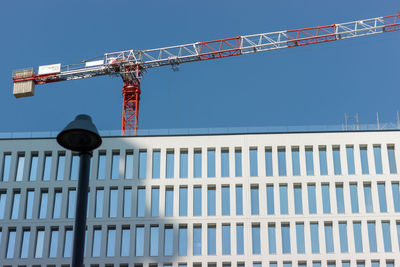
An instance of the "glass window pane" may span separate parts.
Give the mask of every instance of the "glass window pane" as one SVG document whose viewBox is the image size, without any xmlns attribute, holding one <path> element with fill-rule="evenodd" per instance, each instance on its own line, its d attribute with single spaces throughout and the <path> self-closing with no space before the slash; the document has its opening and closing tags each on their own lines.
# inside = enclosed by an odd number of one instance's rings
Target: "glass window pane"
<svg viewBox="0 0 400 267">
<path fill-rule="evenodd" d="M 207 152 L 207 177 L 215 177 L 215 149 L 208 149 Z"/>
<path fill-rule="evenodd" d="M 173 228 L 170 226 L 166 226 L 164 230 L 164 256 L 172 256 L 173 254 Z"/>
<path fill-rule="evenodd" d="M 230 187 L 228 186 L 222 186 L 221 191 L 222 191 L 221 198 L 221 202 L 222 212 L 221 210 L 222 215 L 230 215 Z"/>
<path fill-rule="evenodd" d="M 200 187 L 194 187 L 193 192 L 193 216 L 201 216 L 202 200 L 202 188 Z"/>
<path fill-rule="evenodd" d="M 15 191 L 13 195 L 13 203 L 11 215 L 11 219 L 18 219 L 20 203 L 20 192 Z"/>
<path fill-rule="evenodd" d="M 282 245 L 282 253 L 289 253 L 291 252 L 290 241 L 290 229 L 289 224 L 282 224 L 281 227 Z"/>
<path fill-rule="evenodd" d="M 144 217 L 145 215 L 145 211 L 146 207 L 145 206 L 145 188 L 138 188 L 137 191 L 137 217 Z"/>
<path fill-rule="evenodd" d="M 275 224 L 269 224 L 268 227 L 268 241 L 269 253 L 272 254 L 276 254 L 276 233 Z"/>
<path fill-rule="evenodd" d="M 252 186 L 251 189 L 251 214 L 254 215 L 258 215 L 259 213 L 259 196 L 258 187 Z"/>
<path fill-rule="evenodd" d="M 221 149 L 221 177 L 229 177 L 229 150 L 227 149 Z"/>
<path fill-rule="evenodd" d="M 293 176 L 299 176 L 300 174 L 300 169 L 299 152 L 299 147 L 293 147 L 291 148 L 292 152 L 292 172 Z"/>
<path fill-rule="evenodd" d="M 371 185 L 369 184 L 364 184 L 364 196 L 365 202 L 366 212 L 369 213 L 373 212 L 372 195 L 371 190 Z"/>
<path fill-rule="evenodd" d="M 384 247 L 385 252 L 391 252 L 392 250 L 391 242 L 390 229 L 390 223 L 388 222 L 382 222 L 382 231 L 383 235 Z"/>
<path fill-rule="evenodd" d="M 188 192 L 187 187 L 180 187 L 179 190 L 179 216 L 187 216 L 187 210 Z"/>
<path fill-rule="evenodd" d="M 106 154 L 104 152 L 100 152 L 99 154 L 98 163 L 98 170 L 97 179 L 100 180 L 104 180 L 105 178 L 106 160 Z"/>
<path fill-rule="evenodd" d="M 6 192 L 1 192 L 0 190 L 0 219 L 4 219 L 5 215 L 6 201 Z M 32 218 L 32 215 L 29 217 Z M 28 195 L 29 197 L 29 193 L 28 191 Z"/>
<path fill-rule="evenodd" d="M 308 184 L 307 187 L 308 195 L 309 213 L 311 214 L 315 214 L 316 212 L 316 198 L 315 185 L 313 184 Z"/>
<path fill-rule="evenodd" d="M 322 146 L 320 147 L 319 148 L 319 153 L 320 171 L 320 175 L 327 175 L 327 164 L 326 151 L 326 147 Z"/>
<path fill-rule="evenodd" d="M 151 216 L 155 217 L 158 216 L 159 216 L 159 188 L 152 188 L 151 195 L 152 195 L 151 204 Z"/>
<path fill-rule="evenodd" d="M 231 240 L 231 236 L 230 225 L 222 225 L 222 254 L 225 255 L 230 255 L 231 253 L 231 246 L 230 248 Z"/>
<path fill-rule="evenodd" d="M 337 175 L 341 175 L 341 168 L 340 151 L 340 147 L 334 146 L 333 149 L 333 156 L 334 170 L 334 174 Z"/>
<path fill-rule="evenodd" d="M 314 175 L 314 170 L 313 153 L 313 148 L 311 147 L 306 147 L 305 151 L 306 155 L 306 171 L 307 175 Z"/>
<path fill-rule="evenodd" d="M 368 222 L 367 225 L 368 230 L 368 234 L 369 244 L 370 252 L 377 252 L 377 246 L 376 233 L 375 222 Z"/>
<path fill-rule="evenodd" d="M 22 242 L 20 256 L 21 259 L 26 258 L 28 257 L 29 249 L 30 235 L 30 231 L 29 229 L 25 229 L 24 231 L 23 229 Z"/>
<path fill-rule="evenodd" d="M 115 255 L 115 228 L 110 228 L 108 229 L 107 238 L 107 257 L 114 257 Z"/>
<path fill-rule="evenodd" d="M 144 254 L 144 227 L 142 226 L 136 226 L 136 236 L 135 249 L 136 247 L 135 254 L 137 256 L 143 256 Z"/>
<path fill-rule="evenodd" d="M 147 151 L 139 151 L 139 179 L 144 179 L 146 178 L 147 166 Z"/>
<path fill-rule="evenodd" d="M 42 181 L 46 181 L 50 180 L 51 170 L 51 161 L 52 157 L 51 154 L 47 154 L 46 153 L 44 162 L 43 177 Z"/>
<path fill-rule="evenodd" d="M 387 149 L 388 153 L 389 166 L 389 170 L 391 174 L 395 174 L 397 173 L 396 162 L 395 154 L 394 145 L 388 145 Z"/>
<path fill-rule="evenodd" d="M 207 254 L 210 255 L 216 255 L 216 226 L 214 225 L 209 225 L 207 229 Z"/>
<path fill-rule="evenodd" d="M 311 239 L 311 243 L 312 253 L 318 253 L 320 252 L 319 243 L 319 238 L 318 223 L 310 223 L 310 229 Z"/>
<path fill-rule="evenodd" d="M 77 155 L 72 155 L 71 171 L 70 176 L 70 180 L 78 180 L 79 170 L 79 156 Z"/>
<path fill-rule="evenodd" d="M 279 176 L 286 176 L 286 155 L 285 148 L 278 148 L 278 170 Z"/>
<path fill-rule="evenodd" d="M 32 190 L 28 190 L 27 193 L 26 207 L 25 218 L 28 219 L 32 219 L 33 212 L 34 196 L 34 191 Z M 1 212 L 2 209 L 4 211 L 5 206 L 2 205 L 2 204 L 0 204 L 0 214 L 0 219 L 2 219 Z M 4 195 L 4 205 L 5 205 L 5 194 L 0 194 L 0 197 L 2 198 Z M 2 200 L 0 198 L 0 203 L 2 202 Z"/>
<path fill-rule="evenodd" d="M 100 257 L 101 241 L 101 229 L 94 229 L 93 235 L 92 252 L 92 257 Z"/>
<path fill-rule="evenodd" d="M 336 192 L 337 208 L 337 212 L 340 214 L 345 212 L 344 198 L 343 191 L 343 184 L 336 184 Z"/>
<path fill-rule="evenodd" d="M 29 181 L 36 181 L 37 179 L 37 175 L 38 159 L 38 155 L 36 154 L 32 154 L 31 157 L 30 173 L 29 177 Z"/>
<path fill-rule="evenodd" d="M 201 226 L 194 226 L 193 229 L 193 255 L 201 255 L 202 250 L 201 245 L 202 247 L 201 237 L 202 233 L 202 229 Z"/>
<path fill-rule="evenodd" d="M 181 150 L 180 153 L 180 171 L 179 169 L 180 174 L 180 178 L 187 178 L 188 176 L 188 151 L 186 150 Z"/>
<path fill-rule="evenodd" d="M 14 229 L 10 229 L 12 230 L 9 230 L 8 235 L 7 250 L 6 257 L 7 259 L 11 259 L 14 258 L 15 241 L 16 231 Z"/>
<path fill-rule="evenodd" d="M 54 229 L 52 230 L 51 231 L 50 248 L 49 252 L 49 256 L 50 258 L 54 258 L 57 257 L 58 243 L 59 230 L 58 229 Z"/>
<path fill-rule="evenodd" d="M 381 151 L 381 147 L 380 145 L 376 145 L 372 148 L 374 148 L 374 154 L 375 166 L 376 174 L 382 174 L 382 166 Z"/>
<path fill-rule="evenodd" d="M 253 177 L 258 176 L 258 161 L 257 152 L 257 148 L 250 148 L 249 152 L 250 156 L 250 176 Z"/>
<path fill-rule="evenodd" d="M 253 225 L 252 228 L 252 254 L 261 254 L 260 239 L 260 226 L 258 225 Z"/>
<path fill-rule="evenodd" d="M 325 242 L 326 252 L 328 253 L 332 253 L 334 252 L 334 248 L 333 233 L 332 224 L 330 223 L 325 223 L 324 227 L 325 235 Z"/>
<path fill-rule="evenodd" d="M 131 217 L 132 203 L 132 189 L 130 188 L 125 188 L 124 191 L 124 195 L 123 212 L 123 217 Z"/>
<path fill-rule="evenodd" d="M 279 185 L 280 204 L 280 213 L 283 214 L 288 214 L 288 198 L 287 185 Z"/>
<path fill-rule="evenodd" d="M 120 177 L 119 172 L 119 168 L 120 156 L 119 152 L 113 152 L 112 155 L 112 164 L 111 179 L 118 179 Z"/>
<path fill-rule="evenodd" d="M 400 212 L 400 198 L 399 183 L 392 183 L 392 193 L 394 205 L 394 208 L 395 212 Z"/>
<path fill-rule="evenodd" d="M 359 212 L 358 195 L 357 184 L 350 184 L 350 189 L 351 203 L 352 213 L 357 213 Z"/>
<path fill-rule="evenodd" d="M 273 172 L 272 157 L 272 148 L 266 148 L 265 151 L 265 160 L 266 172 L 266 176 L 273 176 Z"/>
<path fill-rule="evenodd" d="M 295 214 L 303 214 L 302 197 L 302 189 L 301 185 L 294 185 L 294 198 Z"/>
<path fill-rule="evenodd" d="M 166 188 L 165 195 L 165 216 L 173 216 L 173 188 Z"/>
<path fill-rule="evenodd" d="M 236 227 L 236 235 L 237 245 L 236 247 L 237 251 L 237 255 L 243 255 L 244 253 L 244 229 L 243 224 L 237 224 Z"/>
<path fill-rule="evenodd" d="M 61 152 L 58 156 L 57 169 L 57 173 L 56 180 L 64 180 L 65 162 L 65 154 L 61 154 Z M 31 175 L 32 173 L 32 168 L 31 170 Z"/>
<path fill-rule="evenodd" d="M 296 237 L 297 253 L 304 254 L 305 252 L 305 246 L 304 229 L 304 224 L 302 223 L 296 223 Z"/>
<path fill-rule="evenodd" d="M 367 146 L 360 146 L 360 155 L 362 171 L 362 174 L 369 174 L 368 156 L 367 151 Z"/>
<path fill-rule="evenodd" d="M 41 258 L 43 257 L 43 253 L 44 237 L 44 230 L 38 230 L 37 233 L 36 243 L 35 250 L 35 258 Z"/>
<path fill-rule="evenodd" d="M 104 194 L 104 189 L 97 189 L 96 192 L 96 200 L 95 213 L 95 217 L 97 218 L 101 218 L 103 214 L 103 210 Z"/>
<path fill-rule="evenodd" d="M 125 178 L 128 179 L 132 179 L 133 177 L 133 154 L 132 152 L 128 152 L 126 153 L 125 162 Z"/>
<path fill-rule="evenodd" d="M 354 147 L 352 146 L 347 146 L 346 149 L 347 160 L 348 174 L 350 175 L 355 174 L 354 156 Z"/>
<path fill-rule="evenodd" d="M 243 215 L 243 192 L 242 187 L 241 185 L 237 185 L 236 188 L 236 215 Z"/>
<path fill-rule="evenodd" d="M 154 149 L 153 153 L 152 164 L 152 178 L 156 179 L 160 178 L 160 158 L 161 152 L 159 151 L 155 151 Z"/>
<path fill-rule="evenodd" d="M 159 251 L 159 227 L 157 226 L 151 226 L 150 229 L 150 256 L 158 256 L 159 252 L 158 249 Z"/>
<path fill-rule="evenodd" d="M 210 216 L 216 215 L 216 191 L 214 187 L 209 187 L 207 191 L 207 215 Z"/>
<path fill-rule="evenodd" d="M 353 231 L 354 235 L 355 247 L 356 252 L 361 252 L 363 251 L 362 242 L 361 226 L 361 222 L 354 222 L 353 225 Z"/>
<path fill-rule="evenodd" d="M 21 155 L 18 155 L 17 163 L 16 176 L 16 181 L 22 181 L 23 177 L 24 166 L 25 160 L 25 155 L 23 154 L 19 154 Z"/>
<path fill-rule="evenodd" d="M 129 256 L 130 246 L 130 229 L 128 228 L 123 228 L 122 231 L 121 252 L 121 256 Z"/>
<path fill-rule="evenodd" d="M 347 223 L 345 222 L 339 222 L 339 233 L 340 245 L 341 253 L 347 253 L 348 251 L 348 245 L 347 228 Z"/>
<path fill-rule="evenodd" d="M 174 150 L 167 150 L 166 159 L 166 178 L 173 178 L 174 176 Z"/>
<path fill-rule="evenodd" d="M 67 218 L 74 218 L 75 216 L 76 198 L 76 191 L 75 189 L 71 189 L 69 190 L 68 191 L 68 203 Z"/>
<path fill-rule="evenodd" d="M 187 254 L 187 227 L 185 226 L 181 226 L 179 227 L 178 236 L 178 255 L 181 256 L 186 256 Z"/>
<path fill-rule="evenodd" d="M 39 215 L 39 219 L 43 219 L 46 218 L 47 209 L 48 203 L 47 205 L 48 199 L 48 192 L 46 191 L 42 191 L 41 193 L 40 208 Z"/>
<path fill-rule="evenodd" d="M 330 203 L 330 193 L 329 184 L 322 184 L 322 191 L 323 209 L 323 213 L 325 214 L 329 214 L 331 212 Z"/>
<path fill-rule="evenodd" d="M 195 150 L 194 153 L 194 167 L 193 174 L 194 178 L 199 178 L 201 177 L 202 161 L 202 157 L 201 150 Z"/>
<path fill-rule="evenodd" d="M 3 167 L 3 172 L 2 181 L 7 182 L 5 181 L 9 181 L 10 170 L 11 164 L 11 154 L 4 154 Z"/>
<path fill-rule="evenodd" d="M 237 177 L 241 177 L 242 175 L 242 152 L 240 148 L 236 148 L 235 151 L 235 176 Z"/>
<path fill-rule="evenodd" d="M 73 237 L 73 233 L 72 229 L 66 229 L 65 234 L 64 244 L 64 248 L 63 257 L 72 257 L 72 247 Z"/>
<path fill-rule="evenodd" d="M 387 212 L 386 194 L 385 189 L 385 184 L 383 183 L 378 183 L 378 193 L 379 197 L 380 211 L 383 212 Z"/>
<path fill-rule="evenodd" d="M 274 214 L 274 190 L 273 185 L 267 185 L 267 214 Z"/>
<path fill-rule="evenodd" d="M 109 216 L 110 218 L 114 218 L 117 217 L 118 203 L 118 190 L 116 189 L 110 189 L 110 194 L 109 211 Z"/>
</svg>

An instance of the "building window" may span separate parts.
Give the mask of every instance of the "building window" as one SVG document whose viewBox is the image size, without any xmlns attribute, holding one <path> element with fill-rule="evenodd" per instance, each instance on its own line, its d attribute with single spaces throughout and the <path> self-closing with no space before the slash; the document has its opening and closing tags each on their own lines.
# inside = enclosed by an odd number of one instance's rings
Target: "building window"
<svg viewBox="0 0 400 267">
<path fill-rule="evenodd" d="M 241 177 L 242 175 L 242 152 L 241 148 L 235 148 L 235 176 L 237 177 Z"/>
<path fill-rule="evenodd" d="M 159 191 L 160 191 L 158 187 L 153 187 L 151 190 L 151 216 L 155 217 L 159 216 Z"/>
<path fill-rule="evenodd" d="M 186 187 L 180 187 L 179 190 L 179 216 L 187 216 L 187 210 L 188 192 L 188 188 Z"/>
<path fill-rule="evenodd" d="M 261 254 L 260 239 L 260 226 L 258 225 L 252 225 L 252 254 Z"/>
<path fill-rule="evenodd" d="M 4 219 L 5 215 L 6 201 L 6 192 L 4 191 L 0 191 L 0 219 Z M 31 191 L 28 191 L 28 195 L 29 197 L 29 192 Z M 32 215 L 29 217 L 32 218 Z"/>
<path fill-rule="evenodd" d="M 99 152 L 98 163 L 98 170 L 97 179 L 99 180 L 103 180 L 105 179 L 106 161 L 106 153 L 104 152 Z"/>
<path fill-rule="evenodd" d="M 340 245 L 341 253 L 347 253 L 348 251 L 348 245 L 347 228 L 347 223 L 345 222 L 339 222 L 339 235 Z"/>
<path fill-rule="evenodd" d="M 161 152 L 158 150 L 153 150 L 153 169 L 152 171 L 153 175 L 153 179 L 157 179 L 160 178 L 160 170 Z"/>
<path fill-rule="evenodd" d="M 308 194 L 308 198 L 309 214 L 315 214 L 316 212 L 316 199 L 315 184 L 308 184 L 307 187 Z"/>
<path fill-rule="evenodd" d="M 352 213 L 358 213 L 359 211 L 358 197 L 358 193 L 357 184 L 350 184 L 350 191 L 351 203 Z"/>
<path fill-rule="evenodd" d="M 106 256 L 109 257 L 114 257 L 115 255 L 115 248 L 116 234 L 116 230 L 114 227 L 110 227 L 108 228 L 107 239 L 107 247 Z"/>
<path fill-rule="evenodd" d="M 368 213 L 372 213 L 373 211 L 372 197 L 371 188 L 371 184 L 364 183 L 364 194 L 365 204 L 366 212 Z"/>
<path fill-rule="evenodd" d="M 279 176 L 286 176 L 286 152 L 284 147 L 278 147 L 278 170 Z"/>
<path fill-rule="evenodd" d="M 221 149 L 221 177 L 229 177 L 229 152 L 228 148 L 225 148 Z"/>
<path fill-rule="evenodd" d="M 268 227 L 268 240 L 269 254 L 276 254 L 276 233 L 275 224 L 269 224 Z"/>
<path fill-rule="evenodd" d="M 299 176 L 300 174 L 300 168 L 299 151 L 299 147 L 293 147 L 291 148 L 292 152 L 292 172 L 293 176 Z"/>
<path fill-rule="evenodd" d="M 328 174 L 327 169 L 327 161 L 326 150 L 326 146 L 319 146 L 319 153 L 320 171 L 320 175 L 326 175 Z"/>
<path fill-rule="evenodd" d="M 128 152 L 126 153 L 125 162 L 125 178 L 128 179 L 133 179 L 133 165 L 134 163 L 133 152 Z"/>
<path fill-rule="evenodd" d="M 348 170 L 348 174 L 351 175 L 355 174 L 354 156 L 354 147 L 352 146 L 346 146 L 347 164 Z"/>
<path fill-rule="evenodd" d="M 145 208 L 146 210 L 145 203 L 145 188 L 140 188 L 140 186 L 137 190 L 137 217 L 144 217 L 145 215 Z"/>
<path fill-rule="evenodd" d="M 302 196 L 302 189 L 301 184 L 297 184 L 299 185 L 294 185 L 294 198 L 295 214 L 303 214 Z"/>
<path fill-rule="evenodd" d="M 329 184 L 322 184 L 322 196 L 323 208 L 323 212 L 324 214 L 328 214 L 331 213 L 330 196 L 330 191 Z"/>
<path fill-rule="evenodd" d="M 375 168 L 376 174 L 382 174 L 382 165 L 381 150 L 381 146 L 379 145 L 375 145 L 373 146 L 374 152 Z"/>
<path fill-rule="evenodd" d="M 280 203 L 280 214 L 288 214 L 288 196 L 287 185 L 279 185 L 279 189 Z"/>
<path fill-rule="evenodd" d="M 199 186 L 195 186 L 193 189 L 193 216 L 201 216 L 202 200 L 202 188 Z"/>
<path fill-rule="evenodd" d="M 222 186 L 221 189 L 222 194 L 221 195 L 221 204 L 222 212 L 221 210 L 222 215 L 230 215 L 230 189 L 229 185 L 227 186 Z"/>
<path fill-rule="evenodd" d="M 61 181 L 59 180 L 64 180 L 65 162 L 65 154 L 64 152 L 60 152 L 58 155 L 57 169 L 57 173 L 56 180 Z M 32 168 L 31 170 L 31 175 L 32 173 Z"/>
<path fill-rule="evenodd" d="M 187 178 L 188 176 L 188 150 L 186 149 L 181 149 L 180 152 L 180 168 L 179 172 L 180 174 L 180 178 Z"/>
<path fill-rule="evenodd" d="M 319 242 L 319 238 L 318 223 L 310 223 L 310 227 L 311 241 L 311 247 L 312 253 L 320 253 Z"/>
<path fill-rule="evenodd" d="M 367 146 L 365 145 L 360 145 L 360 155 L 362 171 L 362 174 L 369 174 L 368 156 L 367 151 Z"/>
<path fill-rule="evenodd" d="M 370 252 L 377 252 L 377 248 L 376 233 L 375 222 L 368 222 L 367 225 L 368 230 L 369 246 Z"/>
<path fill-rule="evenodd" d="M 104 189 L 97 189 L 96 192 L 96 200 L 95 213 L 95 217 L 97 218 L 101 218 L 103 215 L 103 211 L 104 193 Z"/>
<path fill-rule="evenodd" d="M 26 219 L 32 219 L 33 213 L 34 195 L 34 191 L 32 190 L 28 190 L 27 193 L 26 205 L 25 216 Z M 3 205 L 0 204 L 0 210 L 1 210 L 4 210 L 5 206 L 4 207 L 3 209 L 2 208 Z M 5 204 L 5 194 L 2 194 L 1 197 L 3 197 L 4 195 L 4 204 Z M 2 219 L 1 213 L 0 215 L 0 219 Z"/>
<path fill-rule="evenodd" d="M 259 213 L 259 195 L 258 186 L 251 186 L 251 214 L 254 215 L 258 215 Z"/>
<path fill-rule="evenodd" d="M 193 165 L 194 165 L 193 174 L 194 178 L 201 178 L 202 172 L 202 156 L 201 149 L 196 149 L 194 150 Z"/>
<path fill-rule="evenodd" d="M 208 149 L 207 152 L 207 177 L 215 177 L 215 149 Z"/>
<path fill-rule="evenodd" d="M 43 190 L 41 191 L 40 202 L 39 219 L 44 219 L 46 218 L 48 202 L 48 192 L 47 190 Z"/>
<path fill-rule="evenodd" d="M 333 253 L 334 251 L 333 231 L 332 227 L 332 223 L 325 223 L 324 227 L 325 235 L 325 241 L 326 253 Z"/>
<path fill-rule="evenodd" d="M 16 177 L 15 181 L 22 181 L 23 177 L 24 168 L 25 158 L 25 154 L 19 152 L 17 160 Z"/>
<path fill-rule="evenodd" d="M 136 256 L 144 256 L 144 226 L 142 225 L 137 225 L 136 228 L 136 232 L 135 253 Z"/>
<path fill-rule="evenodd" d="M 187 227 L 186 225 L 184 226 L 179 226 L 178 237 L 178 255 L 181 256 L 186 256 L 187 254 Z"/>
<path fill-rule="evenodd" d="M 109 208 L 109 216 L 110 218 L 114 218 L 117 217 L 118 203 L 118 189 L 115 188 L 111 188 L 110 191 Z"/>
<path fill-rule="evenodd" d="M 236 185 L 236 215 L 243 215 L 243 195 L 242 186 L 240 185 Z"/>
<path fill-rule="evenodd" d="M 28 258 L 29 251 L 30 233 L 30 229 L 25 229 L 23 230 L 22 239 L 22 243 L 21 247 L 20 258 L 25 259 L 23 258 Z"/>
<path fill-rule="evenodd" d="M 250 175 L 251 177 L 255 177 L 258 176 L 258 159 L 257 155 L 258 151 L 257 148 L 251 148 L 249 149 L 250 161 Z"/>
<path fill-rule="evenodd" d="M 72 257 L 72 250 L 73 234 L 73 230 L 70 228 L 65 230 L 64 248 L 63 258 L 64 257 Z"/>
<path fill-rule="evenodd" d="M 157 225 L 153 225 L 151 226 L 150 227 L 150 256 L 158 256 L 159 252 L 159 226 Z"/>
<path fill-rule="evenodd" d="M 174 150 L 167 150 L 166 157 L 166 178 L 173 178 L 174 176 Z"/>
<path fill-rule="evenodd" d="M 11 214 L 11 219 L 18 219 L 19 214 L 20 200 L 20 191 L 14 191 L 13 196 L 13 202 Z"/>
<path fill-rule="evenodd" d="M 78 180 L 79 170 L 79 155 L 75 154 L 73 154 L 72 157 L 71 169 L 70 176 L 70 180 Z"/>
<path fill-rule="evenodd" d="M 224 225 L 222 225 L 222 254 L 225 255 L 230 255 L 231 253 L 231 234 L 230 225 L 228 224 Z"/>
<path fill-rule="evenodd" d="M 267 197 L 267 214 L 274 214 L 274 188 L 272 184 L 271 185 L 267 185 L 266 189 Z"/>
<path fill-rule="evenodd" d="M 210 255 L 216 255 L 216 226 L 214 225 L 208 225 L 207 232 L 207 254 Z"/>
<path fill-rule="evenodd" d="M 121 256 L 129 256 L 130 246 L 130 230 L 129 228 L 124 226 L 122 229 L 122 233 L 121 248 Z"/>
<path fill-rule="evenodd" d="M 285 223 L 281 224 L 281 228 L 282 246 L 282 253 L 286 254 L 287 253 L 291 253 L 290 236 L 290 228 L 289 224 L 283 224 Z"/>
<path fill-rule="evenodd" d="M 389 167 L 390 174 L 396 174 L 397 172 L 396 163 L 395 154 L 394 145 L 388 145 L 387 148 L 388 153 Z"/>
<path fill-rule="evenodd" d="M 54 228 L 56 229 L 52 229 L 50 233 L 51 233 L 50 242 L 49 258 L 53 258 L 57 257 L 58 244 L 58 240 L 59 232 L 58 228 Z"/>
<path fill-rule="evenodd" d="M 173 216 L 173 188 L 171 187 L 167 187 L 165 191 L 165 216 Z"/>
<path fill-rule="evenodd" d="M 120 175 L 119 174 L 119 168 L 120 156 L 119 152 L 113 152 L 112 155 L 112 166 L 111 175 L 111 179 L 118 179 Z"/>
<path fill-rule="evenodd" d="M 75 216 L 76 197 L 76 190 L 74 189 L 69 189 L 68 192 L 68 201 L 67 214 L 67 218 L 74 218 Z"/>
<path fill-rule="evenodd" d="M 305 252 L 305 245 L 304 228 L 304 223 L 296 223 L 296 237 L 297 253 L 300 254 L 304 254 Z"/>
<path fill-rule="evenodd" d="M 215 187 L 208 187 L 207 194 L 207 215 L 210 216 L 215 216 L 216 214 L 216 191 Z"/>
<path fill-rule="evenodd" d="M 336 193 L 337 207 L 337 213 L 341 214 L 344 213 L 345 213 L 344 196 L 343 193 L 343 184 L 341 183 L 336 183 L 335 185 L 336 189 Z"/>
<path fill-rule="evenodd" d="M 31 156 L 30 173 L 29 177 L 29 181 L 35 181 L 37 180 L 37 176 L 38 158 L 38 154 L 36 153 L 32 153 Z"/>
<path fill-rule="evenodd" d="M 379 198 L 380 212 L 387 212 L 386 194 L 385 187 L 385 183 L 378 183 L 378 194 Z"/>
<path fill-rule="evenodd" d="M 392 193 L 394 205 L 394 208 L 395 212 L 400 212 L 400 196 L 399 187 L 399 183 L 392 182 Z"/>
<path fill-rule="evenodd" d="M 313 152 L 313 148 L 311 147 L 307 147 L 305 148 L 306 158 L 306 171 L 307 175 L 311 176 L 314 175 L 314 169 Z"/>
<path fill-rule="evenodd" d="M 35 253 L 35 258 L 42 258 L 43 256 L 44 237 L 44 229 L 38 229 L 37 232 L 36 240 Z"/>
<path fill-rule="evenodd" d="M 130 188 L 124 188 L 124 194 L 123 211 L 123 217 L 131 217 L 132 203 L 132 189 Z"/>
<path fill-rule="evenodd" d="M 355 251 L 358 252 L 363 252 L 362 241 L 361 226 L 361 222 L 353 222 L 353 226 L 354 240 Z"/>
<path fill-rule="evenodd" d="M 333 146 L 332 148 L 333 156 L 334 174 L 337 175 L 341 175 L 342 173 L 341 168 L 340 151 L 340 147 L 338 146 Z"/>
<path fill-rule="evenodd" d="M 193 255 L 201 255 L 202 253 L 202 230 L 201 225 L 195 225 L 193 228 Z"/>
<path fill-rule="evenodd" d="M 392 252 L 391 240 L 390 231 L 390 222 L 388 221 L 383 221 L 382 224 L 382 231 L 384 244 L 384 248 L 385 252 Z"/>
<path fill-rule="evenodd" d="M 236 254 L 239 255 L 243 255 L 244 253 L 244 228 L 243 224 L 237 224 L 236 227 L 236 243 L 237 241 L 236 248 Z"/>
<path fill-rule="evenodd" d="M 45 154 L 44 165 L 43 172 L 43 176 L 42 180 L 45 181 L 46 181 L 50 180 L 51 172 L 51 164 L 52 158 L 51 153 L 47 153 Z"/>
<path fill-rule="evenodd" d="M 147 175 L 146 173 L 147 171 L 147 151 L 145 150 L 140 150 L 139 153 L 139 179 L 145 179 Z"/>
<path fill-rule="evenodd" d="M 93 235 L 92 252 L 92 257 L 100 257 L 101 243 L 101 228 L 94 228 Z"/>
<path fill-rule="evenodd" d="M 9 230 L 7 246 L 6 258 L 9 259 L 14 258 L 14 254 L 16 238 L 16 231 L 15 229 L 11 229 Z"/>
<path fill-rule="evenodd" d="M 4 156 L 3 165 L 3 174 L 2 181 L 4 182 L 9 181 L 10 170 L 11 166 L 11 154 L 6 154 L 5 152 Z"/>
</svg>

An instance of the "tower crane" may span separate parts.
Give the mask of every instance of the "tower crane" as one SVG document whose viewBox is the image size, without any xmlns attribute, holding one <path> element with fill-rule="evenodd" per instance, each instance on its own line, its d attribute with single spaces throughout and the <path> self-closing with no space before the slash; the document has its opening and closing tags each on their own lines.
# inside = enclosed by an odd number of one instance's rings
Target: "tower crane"
<svg viewBox="0 0 400 267">
<path fill-rule="evenodd" d="M 122 91 L 123 102 L 122 113 L 122 135 L 136 135 L 138 131 L 139 119 L 139 105 L 141 90 L 141 80 L 145 71 L 152 68 L 170 65 L 175 71 L 179 64 L 248 54 L 286 48 L 315 44 L 400 30 L 400 11 L 398 14 L 343 23 L 265 33 L 240 36 L 209 41 L 198 42 L 154 49 L 142 50 L 129 50 L 107 53 L 91 60 L 84 60 L 78 63 L 68 65 L 56 64 L 40 66 L 36 75 L 32 68 L 13 71 L 13 93 L 16 98 L 34 96 L 34 88 L 36 84 L 41 84 L 87 78 L 106 75 L 121 77 L 123 82 Z"/>
</svg>

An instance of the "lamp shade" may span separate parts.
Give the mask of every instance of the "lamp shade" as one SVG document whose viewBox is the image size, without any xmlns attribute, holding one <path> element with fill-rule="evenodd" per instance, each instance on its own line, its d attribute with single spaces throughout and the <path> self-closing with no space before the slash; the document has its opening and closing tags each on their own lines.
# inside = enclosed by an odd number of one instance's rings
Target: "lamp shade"
<svg viewBox="0 0 400 267">
<path fill-rule="evenodd" d="M 102 144 L 102 140 L 95 125 L 94 125 L 90 116 L 85 114 L 81 114 L 76 116 L 75 120 L 69 123 L 57 136 L 57 142 L 63 147 L 69 150 L 80 152 L 91 151 L 97 148 Z"/>
</svg>

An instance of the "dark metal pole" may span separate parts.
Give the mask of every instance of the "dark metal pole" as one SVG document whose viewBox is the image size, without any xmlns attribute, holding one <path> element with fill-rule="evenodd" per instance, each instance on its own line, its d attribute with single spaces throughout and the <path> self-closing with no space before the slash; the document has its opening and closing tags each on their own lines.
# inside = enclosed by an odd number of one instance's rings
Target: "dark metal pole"
<svg viewBox="0 0 400 267">
<path fill-rule="evenodd" d="M 86 223 L 87 211 L 88 193 L 89 177 L 90 164 L 91 152 L 80 152 L 79 176 L 78 181 L 78 186 L 76 208 L 75 220 L 74 235 L 73 248 L 72 263 L 72 267 L 82 267 L 83 265 L 85 238 Z"/>
</svg>

